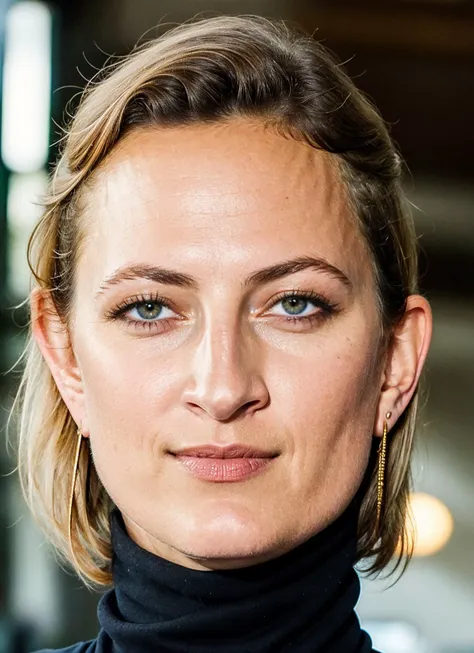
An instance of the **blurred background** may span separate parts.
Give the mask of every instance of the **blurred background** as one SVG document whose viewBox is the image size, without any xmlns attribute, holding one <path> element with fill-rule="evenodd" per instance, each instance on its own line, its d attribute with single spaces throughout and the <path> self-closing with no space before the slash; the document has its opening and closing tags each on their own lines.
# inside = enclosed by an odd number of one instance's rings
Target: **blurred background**
<svg viewBox="0 0 474 653">
<path fill-rule="evenodd" d="M 27 238 L 40 212 L 35 202 L 45 189 L 48 166 L 55 157 L 60 133 L 54 123 L 64 123 L 65 108 L 108 56 L 125 54 L 141 37 L 158 35 L 157 23 L 179 22 L 200 12 L 253 13 L 288 19 L 302 25 L 337 54 L 359 87 L 368 93 L 382 111 L 409 167 L 405 185 L 413 206 L 421 247 L 422 289 L 432 303 L 435 322 L 434 339 L 426 370 L 427 400 L 422 410 L 414 470 L 415 488 L 412 505 L 417 527 L 417 554 L 405 575 L 393 588 L 388 580 L 362 581 L 363 591 L 357 610 L 362 623 L 373 636 L 374 646 L 385 653 L 474 653 L 474 413 L 474 201 L 474 2 L 470 0 L 115 0 L 0 1 L 1 154 L 0 173 L 0 428 L 5 425 L 19 375 L 6 373 L 21 352 L 26 314 L 23 309 L 11 310 L 27 295 L 29 279 L 25 256 Z M 60 569 L 25 510 L 15 474 L 13 457 L 2 443 L 0 450 L 0 653 L 20 653 L 44 646 L 61 646 L 95 636 L 97 595 L 82 588 L 78 580 Z"/>
</svg>

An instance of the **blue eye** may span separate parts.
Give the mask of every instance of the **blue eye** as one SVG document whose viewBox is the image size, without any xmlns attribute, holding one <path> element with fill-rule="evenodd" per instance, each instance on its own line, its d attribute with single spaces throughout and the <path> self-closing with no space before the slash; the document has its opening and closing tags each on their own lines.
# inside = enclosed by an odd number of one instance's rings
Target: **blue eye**
<svg viewBox="0 0 474 653">
<path fill-rule="evenodd" d="M 291 321 L 300 321 L 316 319 L 325 315 L 333 314 L 336 310 L 336 306 L 332 304 L 326 299 L 311 291 L 291 291 L 284 294 L 277 299 L 271 307 L 274 308 L 281 305 L 282 310 L 272 314 L 284 317 Z"/>
<path fill-rule="evenodd" d="M 151 320 L 155 319 L 159 317 L 163 310 L 163 306 L 157 302 L 149 301 L 150 302 L 145 302 L 136 305 L 133 309 L 140 318 L 146 320 Z"/>
<path fill-rule="evenodd" d="M 177 317 L 176 313 L 172 310 L 165 300 L 159 297 L 134 296 L 125 301 L 107 314 L 108 319 L 118 319 L 133 325 L 147 327 L 151 327 L 158 324 L 162 327 L 166 325 L 168 320 Z"/>
<path fill-rule="evenodd" d="M 137 328 L 142 327 L 151 332 L 152 329 L 162 332 L 182 317 L 172 309 L 166 300 L 158 296 L 149 297 L 137 295 L 125 301 L 107 313 L 107 318 L 121 321 Z M 301 326 L 315 323 L 330 316 L 338 311 L 338 307 L 323 297 L 311 291 L 300 291 L 292 290 L 281 294 L 274 302 L 270 308 L 273 315 L 277 316 L 287 322 L 291 322 Z M 281 306 L 279 310 L 275 311 L 277 306 Z"/>
<path fill-rule="evenodd" d="M 291 296 L 284 299 L 279 302 L 286 312 L 287 311 L 291 315 L 301 315 L 311 302 L 310 302 L 304 297 L 294 295 L 296 296 Z"/>
</svg>

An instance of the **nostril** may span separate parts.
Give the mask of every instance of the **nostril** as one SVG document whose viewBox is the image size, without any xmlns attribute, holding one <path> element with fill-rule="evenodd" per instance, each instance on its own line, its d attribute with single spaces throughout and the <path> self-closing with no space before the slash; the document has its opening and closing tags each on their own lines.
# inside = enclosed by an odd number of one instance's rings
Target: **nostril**
<svg viewBox="0 0 474 653">
<path fill-rule="evenodd" d="M 187 388 L 182 397 L 184 404 L 190 411 L 198 415 L 208 414 L 212 418 L 221 422 L 235 419 L 244 415 L 248 415 L 266 407 L 270 401 L 269 393 L 263 380 L 259 383 L 255 380 L 244 387 L 239 385 L 212 383 L 209 379 L 206 385 L 197 384 L 192 388 Z"/>
</svg>

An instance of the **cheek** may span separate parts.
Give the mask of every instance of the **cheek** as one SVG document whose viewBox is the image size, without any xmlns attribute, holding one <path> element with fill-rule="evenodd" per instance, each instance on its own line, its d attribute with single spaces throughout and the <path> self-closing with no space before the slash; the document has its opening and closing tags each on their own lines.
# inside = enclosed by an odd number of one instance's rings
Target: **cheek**
<svg viewBox="0 0 474 653">
<path fill-rule="evenodd" d="M 308 508 L 320 510 L 320 496 L 325 496 L 325 507 L 337 513 L 337 506 L 342 497 L 349 497 L 361 481 L 367 462 L 371 444 L 374 417 L 378 396 L 377 391 L 376 358 L 372 342 L 366 337 L 355 340 L 344 337 L 308 351 L 307 356 L 298 360 L 287 360 L 285 366 L 281 366 L 277 384 L 278 392 L 274 402 L 279 412 L 276 423 L 290 435 L 286 440 L 292 463 L 289 467 L 288 492 L 304 497 Z"/>
<path fill-rule="evenodd" d="M 178 374 L 169 366 L 169 358 L 156 353 L 148 340 L 123 342 L 125 337 L 114 339 L 88 334 L 77 346 L 84 386 L 84 392 L 87 421 L 91 436 L 91 444 L 97 465 L 107 462 L 107 468 L 126 471 L 139 455 L 146 465 L 155 459 L 161 443 L 160 429 L 171 406 L 177 401 Z"/>
<path fill-rule="evenodd" d="M 314 418 L 321 428 L 333 421 L 346 420 L 348 414 L 359 412 L 367 403 L 373 400 L 376 377 L 374 347 L 365 334 L 363 338 L 333 337 L 313 346 L 306 346 L 304 352 L 297 356 L 290 356 L 285 352 L 276 359 L 271 376 L 273 388 L 279 398 L 277 403 L 293 423 L 308 424 L 309 419 Z"/>
<path fill-rule="evenodd" d="M 122 327 L 101 326 L 97 329 L 93 324 L 82 332 L 77 340 L 77 355 L 83 378 L 87 402 L 93 411 L 101 406 L 112 408 L 118 415 L 132 410 L 135 418 L 143 409 L 143 405 L 149 405 L 152 397 L 155 403 L 165 394 L 167 389 L 173 384 L 175 377 L 169 365 L 170 357 L 168 353 L 162 351 L 154 338 L 136 338 L 126 334 Z"/>
</svg>

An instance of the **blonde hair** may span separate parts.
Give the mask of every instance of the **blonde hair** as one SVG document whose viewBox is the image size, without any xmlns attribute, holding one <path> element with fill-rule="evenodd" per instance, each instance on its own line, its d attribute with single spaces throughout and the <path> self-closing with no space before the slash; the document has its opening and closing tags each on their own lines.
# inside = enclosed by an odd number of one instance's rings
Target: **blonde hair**
<svg viewBox="0 0 474 653">
<path fill-rule="evenodd" d="M 74 276 L 80 243 L 81 200 L 93 172 L 127 132 L 140 127 L 212 122 L 239 117 L 256 117 L 282 131 L 334 155 L 359 225 L 371 254 L 376 278 L 383 339 L 387 344 L 393 328 L 404 312 L 407 295 L 417 292 L 417 257 L 415 233 L 400 185 L 401 163 L 382 118 L 323 47 L 306 34 L 284 23 L 255 16 L 218 17 L 187 22 L 142 46 L 119 63 L 106 67 L 99 78 L 89 85 L 65 137 L 42 216 L 31 237 L 27 256 L 34 276 L 33 285 L 49 291 L 58 315 L 67 325 L 74 299 Z M 73 463 L 77 442 L 76 427 L 49 370 L 30 332 L 23 358 L 26 364 L 15 404 L 19 420 L 19 470 L 23 491 L 31 511 L 59 552 L 69 561 L 85 582 L 102 585 L 111 582 L 111 557 L 109 523 L 110 500 L 91 462 L 87 447 L 82 447 L 74 496 L 71 542 L 68 538 L 68 499 L 73 480 Z M 376 573 L 387 567 L 397 551 L 398 563 L 410 559 L 405 528 L 408 498 L 411 487 L 410 463 L 414 436 L 417 401 L 417 392 L 391 432 L 387 463 L 383 523 L 379 536 L 374 535 L 377 489 L 376 462 L 373 454 L 367 470 L 358 528 L 358 561 L 372 559 L 365 572 Z"/>
</svg>

